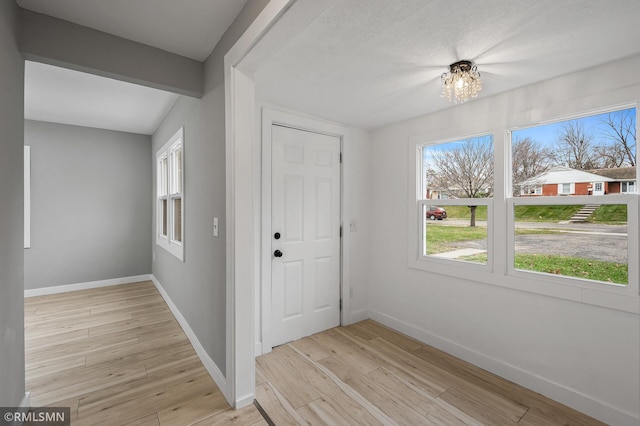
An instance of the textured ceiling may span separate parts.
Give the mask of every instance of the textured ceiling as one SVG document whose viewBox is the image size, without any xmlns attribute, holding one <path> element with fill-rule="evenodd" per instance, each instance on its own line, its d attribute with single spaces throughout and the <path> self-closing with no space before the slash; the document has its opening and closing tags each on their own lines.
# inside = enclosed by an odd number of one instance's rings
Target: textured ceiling
<svg viewBox="0 0 640 426">
<path fill-rule="evenodd" d="M 484 87 L 479 96 L 484 97 L 628 56 L 640 52 L 640 0 L 543 0 L 529 1 L 495 0 L 474 1 L 462 0 L 337 0 L 256 73 L 257 95 L 261 100 L 344 123 L 366 128 L 374 128 L 452 106 L 441 97 L 440 75 L 455 61 L 466 59 L 475 61 L 483 77 Z"/>
<path fill-rule="evenodd" d="M 144 134 L 152 134 L 178 98 L 177 94 L 167 92 L 107 78 L 39 63 L 26 61 L 25 66 L 25 119 L 59 123 Z"/>
<path fill-rule="evenodd" d="M 18 5 L 24 8 L 75 23 L 201 61 L 205 60 L 248 0 L 17 0 Z"/>
</svg>

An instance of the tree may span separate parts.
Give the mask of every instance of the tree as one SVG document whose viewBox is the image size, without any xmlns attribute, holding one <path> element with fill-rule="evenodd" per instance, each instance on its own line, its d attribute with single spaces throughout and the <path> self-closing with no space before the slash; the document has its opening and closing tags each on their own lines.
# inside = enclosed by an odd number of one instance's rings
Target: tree
<svg viewBox="0 0 640 426">
<path fill-rule="evenodd" d="M 635 109 L 629 109 L 610 113 L 600 121 L 604 128 L 601 133 L 603 138 L 610 140 L 612 144 L 601 147 L 598 152 L 602 160 L 601 167 L 606 168 L 628 166 L 636 166 L 636 160 L 635 154 L 636 150 L 636 140 Z"/>
<path fill-rule="evenodd" d="M 552 154 L 548 149 L 543 148 L 527 136 L 523 139 L 518 138 L 513 142 L 512 149 L 512 175 L 513 193 L 515 196 L 518 192 L 518 184 L 534 177 L 548 170 L 552 162 Z"/>
<path fill-rule="evenodd" d="M 468 139 L 458 148 L 435 150 L 433 154 L 431 168 L 427 170 L 426 176 L 432 187 L 446 188 L 452 193 L 459 197 L 470 198 L 490 197 L 493 191 L 494 170 L 493 161 L 493 143 L 491 138 L 487 137 Z M 469 206 L 471 213 L 470 226 L 475 228 L 475 218 L 476 206 Z"/>
<path fill-rule="evenodd" d="M 553 153 L 556 163 L 575 169 L 584 170 L 598 168 L 596 161 L 597 156 L 593 146 L 593 135 L 586 130 L 583 123 L 579 121 L 570 121 L 563 126 L 559 136 L 558 144 Z"/>
</svg>

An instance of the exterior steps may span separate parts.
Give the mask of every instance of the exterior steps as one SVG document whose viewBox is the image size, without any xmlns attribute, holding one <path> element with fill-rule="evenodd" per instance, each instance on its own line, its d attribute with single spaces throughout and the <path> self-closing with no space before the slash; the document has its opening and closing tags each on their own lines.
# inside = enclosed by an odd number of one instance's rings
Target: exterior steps
<svg viewBox="0 0 640 426">
<path fill-rule="evenodd" d="M 585 205 L 569 219 L 568 223 L 577 223 L 586 222 L 589 217 L 593 214 L 596 209 L 600 207 L 600 205 L 591 204 L 593 205 Z"/>
</svg>

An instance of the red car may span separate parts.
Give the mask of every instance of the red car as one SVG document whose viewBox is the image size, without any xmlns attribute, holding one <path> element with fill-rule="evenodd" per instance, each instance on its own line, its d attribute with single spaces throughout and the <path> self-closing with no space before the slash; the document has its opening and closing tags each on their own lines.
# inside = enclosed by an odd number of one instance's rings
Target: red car
<svg viewBox="0 0 640 426">
<path fill-rule="evenodd" d="M 426 212 L 426 217 L 432 220 L 437 220 L 435 219 L 441 220 L 446 218 L 447 214 L 445 209 L 437 206 L 430 206 Z"/>
</svg>

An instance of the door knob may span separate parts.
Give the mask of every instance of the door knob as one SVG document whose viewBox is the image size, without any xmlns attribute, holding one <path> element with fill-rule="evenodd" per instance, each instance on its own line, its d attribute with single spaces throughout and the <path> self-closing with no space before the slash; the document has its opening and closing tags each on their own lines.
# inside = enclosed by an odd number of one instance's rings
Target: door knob
<svg viewBox="0 0 640 426">
<path fill-rule="evenodd" d="M 279 250 L 275 250 L 274 253 L 274 257 L 279 258 L 283 256 L 283 253 Z"/>
</svg>

